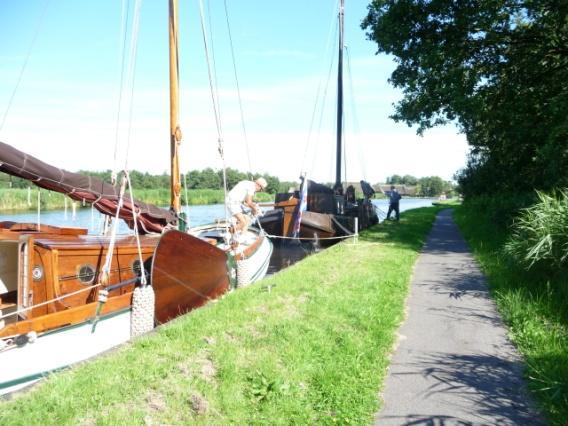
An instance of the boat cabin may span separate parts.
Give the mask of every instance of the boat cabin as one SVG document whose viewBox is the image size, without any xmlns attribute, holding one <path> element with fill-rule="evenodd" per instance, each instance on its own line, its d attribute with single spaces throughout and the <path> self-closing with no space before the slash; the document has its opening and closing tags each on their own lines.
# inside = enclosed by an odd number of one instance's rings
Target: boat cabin
<svg viewBox="0 0 568 426">
<path fill-rule="evenodd" d="M 0 337 L 25 333 L 29 331 L 41 332 L 64 325 L 84 321 L 98 302 L 98 281 L 104 264 L 110 238 L 87 235 L 87 229 L 44 226 L 38 227 L 34 224 L 16 224 L 4 222 L 0 224 Z M 108 283 L 111 287 L 108 298 L 110 305 L 116 305 L 116 299 L 122 296 L 123 301 L 117 305 L 129 305 L 131 294 L 142 270 L 149 271 L 149 264 L 158 240 L 156 236 L 141 237 L 141 246 L 144 265 L 140 264 L 135 236 L 123 236 L 116 239 Z M 56 313 L 60 315 L 49 316 L 49 322 L 44 316 Z"/>
</svg>

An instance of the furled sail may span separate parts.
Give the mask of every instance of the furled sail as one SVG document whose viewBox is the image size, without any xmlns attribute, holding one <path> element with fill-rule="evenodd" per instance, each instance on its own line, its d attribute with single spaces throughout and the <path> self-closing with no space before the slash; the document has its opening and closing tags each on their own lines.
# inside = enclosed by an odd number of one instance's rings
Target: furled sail
<svg viewBox="0 0 568 426">
<path fill-rule="evenodd" d="M 88 202 L 104 214 L 112 216 L 116 215 L 116 211 L 119 203 L 119 187 L 106 183 L 99 179 L 63 170 L 47 164 L 4 143 L 0 142 L 0 171 L 32 182 L 39 187 L 62 193 L 75 200 Z M 166 226 L 177 224 L 177 218 L 173 213 L 153 205 L 134 200 L 134 206 L 131 202 L 130 196 L 126 194 L 118 217 L 126 221 L 131 229 L 134 225 L 132 210 L 136 208 L 138 228 L 141 233 L 161 232 Z"/>
</svg>

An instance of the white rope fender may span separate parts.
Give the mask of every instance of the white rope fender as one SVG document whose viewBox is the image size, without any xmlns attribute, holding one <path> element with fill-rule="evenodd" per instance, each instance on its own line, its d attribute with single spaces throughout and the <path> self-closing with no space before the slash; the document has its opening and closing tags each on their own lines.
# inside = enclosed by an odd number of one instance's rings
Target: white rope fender
<svg viewBox="0 0 568 426">
<path fill-rule="evenodd" d="M 132 310 L 130 330 L 131 337 L 139 336 L 150 331 L 154 328 L 154 318 L 155 296 L 153 288 L 149 285 L 135 287 L 132 300 Z"/>
</svg>

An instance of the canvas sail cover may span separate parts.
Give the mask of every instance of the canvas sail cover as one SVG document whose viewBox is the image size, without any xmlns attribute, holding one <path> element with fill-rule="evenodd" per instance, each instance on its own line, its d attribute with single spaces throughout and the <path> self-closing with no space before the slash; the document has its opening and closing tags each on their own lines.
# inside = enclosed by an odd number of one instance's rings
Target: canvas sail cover
<svg viewBox="0 0 568 426">
<path fill-rule="evenodd" d="M 75 200 L 88 202 L 103 214 L 115 216 L 119 201 L 119 186 L 114 186 L 96 178 L 66 171 L 47 164 L 4 143 L 0 142 L 0 171 L 10 175 L 22 178 L 30 181 L 39 187 L 65 194 Z M 119 215 L 132 229 L 134 225 L 132 210 L 136 209 L 139 233 L 160 232 L 169 225 L 175 225 L 177 221 L 176 214 L 153 205 L 134 200 L 134 206 L 131 202 L 130 196 L 126 194 Z"/>
</svg>

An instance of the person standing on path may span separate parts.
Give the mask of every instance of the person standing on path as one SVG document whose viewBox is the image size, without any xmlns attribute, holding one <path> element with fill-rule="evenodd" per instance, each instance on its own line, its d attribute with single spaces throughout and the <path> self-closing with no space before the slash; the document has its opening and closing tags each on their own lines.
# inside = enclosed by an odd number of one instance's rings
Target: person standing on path
<svg viewBox="0 0 568 426">
<path fill-rule="evenodd" d="M 389 207 L 388 212 L 386 218 L 386 220 L 390 220 L 390 216 L 394 209 L 396 220 L 397 221 L 399 221 L 400 215 L 399 206 L 399 202 L 401 198 L 401 196 L 394 185 L 392 185 L 390 190 L 389 193 Z"/>
<path fill-rule="evenodd" d="M 241 181 L 235 185 L 227 195 L 227 206 L 230 213 L 236 220 L 235 231 L 244 231 L 248 226 L 249 221 L 244 214 L 244 208 L 250 208 L 254 216 L 258 216 L 261 212 L 259 206 L 252 200 L 255 193 L 265 189 L 267 185 L 267 181 L 261 177 L 253 181 Z"/>
</svg>

